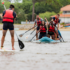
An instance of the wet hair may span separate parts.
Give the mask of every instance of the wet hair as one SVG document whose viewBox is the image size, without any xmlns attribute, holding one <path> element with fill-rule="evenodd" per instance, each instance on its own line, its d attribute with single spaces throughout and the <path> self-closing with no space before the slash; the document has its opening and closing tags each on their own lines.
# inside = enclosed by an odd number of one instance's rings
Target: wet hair
<svg viewBox="0 0 70 70">
<path fill-rule="evenodd" d="M 53 21 L 50 21 L 49 25 L 48 26 L 49 29 L 50 25 L 53 27 L 54 25 L 53 26 Z"/>
<path fill-rule="evenodd" d="M 44 27 L 45 25 L 45 21 L 43 19 L 44 22 Z M 42 25 L 43 27 L 43 24 L 41 24 Z"/>
<path fill-rule="evenodd" d="M 59 16 L 60 16 L 60 14 L 56 14 Z"/>
<path fill-rule="evenodd" d="M 9 9 L 10 7 L 11 9 L 16 7 L 13 6 L 15 5 L 10 5 Z"/>
</svg>

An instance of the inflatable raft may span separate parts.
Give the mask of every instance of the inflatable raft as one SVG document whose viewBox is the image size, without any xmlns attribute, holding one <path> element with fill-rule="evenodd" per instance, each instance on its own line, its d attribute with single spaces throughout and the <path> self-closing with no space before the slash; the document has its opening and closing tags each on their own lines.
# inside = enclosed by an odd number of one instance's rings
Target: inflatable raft
<svg viewBox="0 0 70 70">
<path fill-rule="evenodd" d="M 59 40 L 54 40 L 47 37 L 44 37 L 38 40 L 32 42 L 37 42 L 40 43 L 38 42 L 49 43 L 57 43 L 61 41 Z"/>
</svg>

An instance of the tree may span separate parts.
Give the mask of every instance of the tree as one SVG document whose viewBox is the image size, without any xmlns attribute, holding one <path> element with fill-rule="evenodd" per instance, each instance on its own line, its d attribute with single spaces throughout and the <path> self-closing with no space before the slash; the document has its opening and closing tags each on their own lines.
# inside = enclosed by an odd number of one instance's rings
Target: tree
<svg viewBox="0 0 70 70">
<path fill-rule="evenodd" d="M 0 1 L 0 13 L 2 13 L 4 9 L 3 4 L 2 6 L 1 0 Z"/>
<path fill-rule="evenodd" d="M 17 19 L 20 24 L 21 21 L 25 21 L 27 18 L 23 9 L 20 9 L 18 14 L 17 15 Z"/>
<path fill-rule="evenodd" d="M 35 3 L 38 2 L 42 2 L 50 4 L 52 4 L 53 1 L 57 1 L 55 0 L 32 0 L 33 5 L 32 16 L 32 21 L 34 21 L 35 9 Z"/>
<path fill-rule="evenodd" d="M 47 1 L 45 0 L 32 0 L 33 5 L 32 16 L 32 21 L 34 21 L 35 9 L 35 4 L 36 2 Z"/>
</svg>

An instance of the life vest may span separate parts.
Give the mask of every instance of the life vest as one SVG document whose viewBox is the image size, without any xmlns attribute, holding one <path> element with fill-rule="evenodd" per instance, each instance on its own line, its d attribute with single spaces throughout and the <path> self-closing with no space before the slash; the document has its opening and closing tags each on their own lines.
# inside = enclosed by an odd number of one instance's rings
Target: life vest
<svg viewBox="0 0 70 70">
<path fill-rule="evenodd" d="M 42 22 L 40 17 L 38 21 L 37 19 L 37 25 L 40 26 Z"/>
<path fill-rule="evenodd" d="M 50 25 L 49 30 L 48 28 L 48 32 L 55 32 L 55 27 Z"/>
<path fill-rule="evenodd" d="M 57 23 L 58 25 L 59 20 L 56 16 L 54 21 L 56 25 Z"/>
<path fill-rule="evenodd" d="M 9 9 L 7 11 L 6 9 L 5 15 L 3 17 L 3 22 L 9 22 L 13 23 L 14 21 L 13 11 Z"/>
<path fill-rule="evenodd" d="M 46 27 L 44 26 L 40 26 L 40 32 L 46 32 Z"/>
</svg>

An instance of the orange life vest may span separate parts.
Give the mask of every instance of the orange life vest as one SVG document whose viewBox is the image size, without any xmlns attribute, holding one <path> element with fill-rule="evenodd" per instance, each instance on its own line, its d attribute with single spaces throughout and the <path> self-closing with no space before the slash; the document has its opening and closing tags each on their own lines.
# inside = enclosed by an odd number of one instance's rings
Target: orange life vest
<svg viewBox="0 0 70 70">
<path fill-rule="evenodd" d="M 3 17 L 3 22 L 9 22 L 13 23 L 14 21 L 13 11 L 9 9 L 7 11 L 6 9 L 5 15 Z"/>
<path fill-rule="evenodd" d="M 49 30 L 48 28 L 48 32 L 55 32 L 55 27 L 50 25 Z"/>
<path fill-rule="evenodd" d="M 40 17 L 38 21 L 37 19 L 37 25 L 40 26 L 42 22 Z"/>
<path fill-rule="evenodd" d="M 46 32 L 46 27 L 44 26 L 40 26 L 40 32 Z"/>
<path fill-rule="evenodd" d="M 59 20 L 56 16 L 54 21 L 56 25 L 57 23 L 58 25 Z"/>
</svg>

